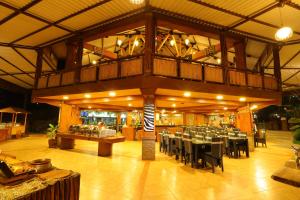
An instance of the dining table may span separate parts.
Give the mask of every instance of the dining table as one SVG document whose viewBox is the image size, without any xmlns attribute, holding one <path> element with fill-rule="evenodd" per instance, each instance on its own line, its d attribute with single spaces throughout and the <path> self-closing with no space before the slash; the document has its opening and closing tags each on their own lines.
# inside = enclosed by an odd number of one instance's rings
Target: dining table
<svg viewBox="0 0 300 200">
<path fill-rule="evenodd" d="M 249 151 L 248 138 L 240 137 L 228 137 L 229 142 L 230 146 L 232 144 L 233 146 L 234 158 L 238 158 L 239 156 L 238 150 L 239 151 L 238 147 L 240 146 L 244 146 L 245 148 L 246 157 L 249 157 Z"/>
<path fill-rule="evenodd" d="M 202 157 L 200 156 L 206 152 L 210 152 L 211 150 L 211 143 L 213 142 L 206 140 L 201 140 L 193 138 L 191 141 L 192 143 L 193 159 L 193 163 L 195 167 L 195 168 L 199 168 L 199 164 L 198 160 Z"/>
</svg>

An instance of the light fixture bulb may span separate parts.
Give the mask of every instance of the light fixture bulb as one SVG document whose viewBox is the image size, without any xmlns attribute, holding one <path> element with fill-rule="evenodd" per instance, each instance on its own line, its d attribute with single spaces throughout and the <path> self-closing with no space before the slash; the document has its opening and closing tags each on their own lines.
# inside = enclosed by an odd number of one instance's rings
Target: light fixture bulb
<svg viewBox="0 0 300 200">
<path fill-rule="evenodd" d="M 173 46 L 175 45 L 175 40 L 172 39 L 170 42 L 170 45 Z"/>
<path fill-rule="evenodd" d="M 184 92 L 183 96 L 188 97 L 192 96 L 191 95 L 191 93 L 189 92 Z"/>
<path fill-rule="evenodd" d="M 138 46 L 139 45 L 139 41 L 137 40 L 135 40 L 134 43 L 135 46 Z"/>
<path fill-rule="evenodd" d="M 186 41 L 185 42 L 186 46 L 188 46 L 190 42 L 188 38 L 184 40 Z"/>
<path fill-rule="evenodd" d="M 120 46 L 122 45 L 123 41 L 119 39 L 117 41 L 117 45 Z"/>
<path fill-rule="evenodd" d="M 246 98 L 244 97 L 240 97 L 239 101 L 244 102 L 246 101 Z"/>
<path fill-rule="evenodd" d="M 127 105 L 130 107 L 133 105 L 130 103 Z"/>
<path fill-rule="evenodd" d="M 91 95 L 89 94 L 85 94 L 84 97 L 87 98 L 91 98 Z"/>
<path fill-rule="evenodd" d="M 70 98 L 67 96 L 63 96 L 64 101 L 65 100 L 68 100 Z"/>
<path fill-rule="evenodd" d="M 93 59 L 92 64 L 96 65 L 94 64 L 97 64 L 97 62 L 98 61 L 94 60 Z"/>
<path fill-rule="evenodd" d="M 224 97 L 221 95 L 219 95 L 215 98 L 218 100 L 222 100 Z"/>
<path fill-rule="evenodd" d="M 130 3 L 137 5 L 144 3 L 144 0 L 130 0 Z"/>
<path fill-rule="evenodd" d="M 221 64 L 221 59 L 219 58 L 217 58 L 217 63 L 220 64 Z"/>
<path fill-rule="evenodd" d="M 289 27 L 283 27 L 279 29 L 278 29 L 276 33 L 275 34 L 275 39 L 278 41 L 282 41 L 287 40 L 287 39 L 292 37 L 293 33 L 293 30 Z"/>
<path fill-rule="evenodd" d="M 116 96 L 116 92 L 112 91 L 110 91 L 109 94 L 109 96 L 113 97 Z"/>
</svg>

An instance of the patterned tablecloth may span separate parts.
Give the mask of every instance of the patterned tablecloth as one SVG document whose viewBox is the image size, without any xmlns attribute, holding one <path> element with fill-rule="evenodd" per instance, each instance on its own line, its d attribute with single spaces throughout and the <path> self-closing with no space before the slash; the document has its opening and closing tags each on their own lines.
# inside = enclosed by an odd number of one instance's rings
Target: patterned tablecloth
<svg viewBox="0 0 300 200">
<path fill-rule="evenodd" d="M 44 173 L 35 175 L 34 177 L 28 180 L 22 182 L 18 184 L 10 186 L 6 185 L 0 185 L 0 200 L 8 200 L 17 199 L 26 200 L 30 199 L 35 200 L 45 199 L 66 200 L 78 200 L 79 198 L 80 178 L 80 174 L 69 170 L 65 170 L 53 168 L 52 170 Z M 6 157 L 6 162 L 12 161 L 13 162 L 17 162 L 12 159 L 7 159 Z"/>
</svg>

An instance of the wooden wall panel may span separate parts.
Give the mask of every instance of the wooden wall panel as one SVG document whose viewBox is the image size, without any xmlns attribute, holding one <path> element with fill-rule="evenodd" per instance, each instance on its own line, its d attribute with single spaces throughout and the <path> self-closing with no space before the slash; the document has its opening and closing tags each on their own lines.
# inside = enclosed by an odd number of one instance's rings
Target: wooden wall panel
<svg viewBox="0 0 300 200">
<path fill-rule="evenodd" d="M 48 87 L 55 87 L 60 85 L 60 80 L 61 74 L 53 74 L 55 75 L 50 75 L 49 78 L 48 83 Z"/>
<path fill-rule="evenodd" d="M 171 60 L 155 59 L 154 60 L 154 66 L 153 73 L 156 75 L 168 76 L 172 77 L 176 77 L 177 75 L 177 65 L 176 61 Z"/>
<path fill-rule="evenodd" d="M 99 74 L 98 76 L 99 80 L 103 80 L 117 78 L 118 76 L 118 67 L 117 63 L 112 63 L 114 64 L 108 64 L 99 66 Z"/>
<path fill-rule="evenodd" d="M 81 124 L 82 122 L 81 118 L 80 117 L 80 112 L 79 108 L 75 107 L 73 107 L 70 105 L 69 105 L 62 103 L 60 108 L 60 112 L 59 131 L 63 133 L 67 133 L 70 126 L 71 125 L 77 124 Z"/>
<path fill-rule="evenodd" d="M 223 83 L 223 69 L 218 67 L 215 67 L 205 66 L 205 81 L 212 82 Z"/>
<path fill-rule="evenodd" d="M 262 77 L 258 74 L 248 74 L 248 86 L 252 87 L 256 87 L 261 88 L 262 86 Z"/>
<path fill-rule="evenodd" d="M 197 80 L 202 80 L 202 66 L 199 64 L 183 63 L 181 63 L 180 66 L 180 77 L 183 78 Z"/>
<path fill-rule="evenodd" d="M 229 83 L 232 85 L 236 85 L 245 86 L 246 84 L 246 79 L 245 74 L 244 72 L 234 71 L 229 71 Z"/>
<path fill-rule="evenodd" d="M 42 76 L 44 77 L 40 77 L 38 81 L 38 89 L 45 88 L 47 87 L 47 81 L 48 77 L 46 76 Z"/>
<path fill-rule="evenodd" d="M 278 88 L 276 79 L 272 77 L 269 77 L 265 76 L 264 79 L 264 85 L 266 89 L 278 90 L 276 89 Z"/>
<path fill-rule="evenodd" d="M 121 64 L 121 76 L 124 77 L 138 75 L 142 74 L 142 59 L 133 59 L 135 60 L 123 61 Z"/>
<path fill-rule="evenodd" d="M 70 85 L 75 83 L 75 72 L 73 71 L 68 72 L 62 73 L 62 83 L 60 84 L 65 85 Z"/>
<path fill-rule="evenodd" d="M 86 68 L 82 68 L 81 71 L 80 78 L 80 82 L 87 82 L 96 81 L 96 72 L 97 70 L 96 69 L 98 68 L 94 67 L 84 67 Z"/>
</svg>

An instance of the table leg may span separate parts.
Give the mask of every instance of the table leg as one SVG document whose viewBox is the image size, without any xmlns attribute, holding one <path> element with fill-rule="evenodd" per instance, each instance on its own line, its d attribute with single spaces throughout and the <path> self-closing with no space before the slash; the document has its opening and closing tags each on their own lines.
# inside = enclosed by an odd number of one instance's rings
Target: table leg
<svg viewBox="0 0 300 200">
<path fill-rule="evenodd" d="M 245 145 L 246 143 L 246 157 L 249 157 L 249 148 L 248 141 L 246 141 Z"/>
<path fill-rule="evenodd" d="M 233 144 L 234 150 L 234 158 L 238 158 L 238 152 L 236 143 L 234 140 Z"/>
<path fill-rule="evenodd" d="M 98 156 L 102 156 L 104 157 L 111 156 L 112 154 L 112 143 L 100 142 L 98 142 Z"/>
</svg>

